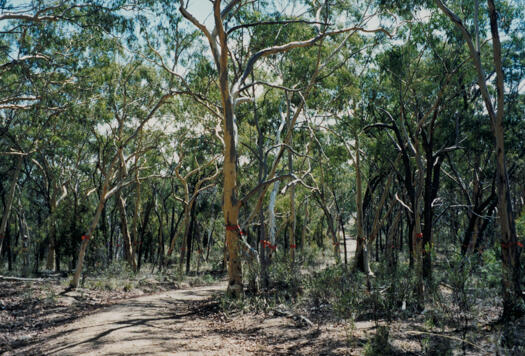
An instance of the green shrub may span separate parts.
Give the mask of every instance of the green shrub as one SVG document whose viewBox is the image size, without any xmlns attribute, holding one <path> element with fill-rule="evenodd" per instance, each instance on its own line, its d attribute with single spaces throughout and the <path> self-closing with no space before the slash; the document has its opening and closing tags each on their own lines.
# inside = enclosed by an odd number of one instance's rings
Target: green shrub
<svg viewBox="0 0 525 356">
<path fill-rule="evenodd" d="M 382 355 L 386 356 L 395 354 L 388 340 L 389 338 L 389 329 L 385 326 L 379 326 L 376 333 L 367 343 L 364 348 L 364 356 L 373 356 Z"/>
</svg>

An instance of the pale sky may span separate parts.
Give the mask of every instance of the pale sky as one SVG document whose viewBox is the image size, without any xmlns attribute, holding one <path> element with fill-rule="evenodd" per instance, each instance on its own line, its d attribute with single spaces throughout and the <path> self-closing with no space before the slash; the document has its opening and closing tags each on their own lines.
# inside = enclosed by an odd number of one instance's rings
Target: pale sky
<svg viewBox="0 0 525 356">
<path fill-rule="evenodd" d="M 209 28 L 213 27 L 213 17 L 211 16 L 212 12 L 212 7 L 213 7 L 212 3 L 208 0 L 189 0 L 188 10 L 189 12 L 202 23 L 203 23 Z"/>
</svg>

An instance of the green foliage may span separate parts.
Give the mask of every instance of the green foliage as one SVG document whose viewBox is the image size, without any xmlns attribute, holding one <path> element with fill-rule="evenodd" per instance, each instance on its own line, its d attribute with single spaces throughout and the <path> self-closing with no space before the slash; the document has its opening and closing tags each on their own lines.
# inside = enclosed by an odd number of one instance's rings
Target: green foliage
<svg viewBox="0 0 525 356">
<path fill-rule="evenodd" d="M 238 94 L 247 101 L 235 103 L 238 197 L 242 198 L 267 179 L 272 165 L 280 158 L 276 175 L 294 174 L 281 182 L 275 210 L 279 249 L 268 266 L 269 289 L 249 294 L 242 300 L 221 299 L 223 309 L 267 311 L 278 305 L 304 307 L 316 314 L 349 320 L 410 318 L 417 312 L 415 263 L 407 251 L 409 229 L 414 222 L 411 189 L 423 188 L 415 178 L 421 173 L 414 150 L 433 172 L 423 178 L 435 178 L 435 198 L 426 201 L 433 225 L 433 244 L 423 248 L 432 261 L 433 275 L 425 284 L 425 310 L 420 319 L 428 329 L 472 326 L 484 300 L 494 302 L 500 293 L 502 268 L 496 217 L 493 139 L 491 127 L 477 83 L 477 75 L 461 33 L 436 7 L 433 0 L 400 1 L 292 1 L 287 5 L 277 1 L 243 2 L 224 18 L 228 39 L 228 81 L 233 88 L 253 54 L 266 48 L 317 37 L 321 31 L 356 25 L 368 29 L 382 25 L 395 36 L 389 40 L 383 33 L 347 32 L 321 38 L 313 45 L 260 57 Z M 219 71 L 205 35 L 182 16 L 177 1 L 80 0 L 77 7 L 63 1 L 0 2 L 1 10 L 48 18 L 0 20 L 0 148 L 1 206 L 5 206 L 15 162 L 13 152 L 25 153 L 2 251 L 0 269 L 14 275 L 41 269 L 54 238 L 61 270 L 73 271 L 82 237 L 91 224 L 107 178 L 125 202 L 124 214 L 136 240 L 133 246 L 142 270 L 137 275 L 124 261 L 122 225 L 114 189 L 106 202 L 86 253 L 86 287 L 102 290 L 148 288 L 158 283 L 172 286 L 184 279 L 184 270 L 178 269 L 181 235 L 188 226 L 176 221 L 185 205 L 186 188 L 193 193 L 197 180 L 222 170 L 223 101 L 218 89 Z M 504 127 L 512 200 L 520 243 L 525 243 L 525 216 L 520 182 L 525 182 L 525 153 L 523 9 L 515 2 L 497 1 L 505 78 Z M 381 216 L 392 206 L 392 215 L 381 222 L 378 251 L 371 245 L 372 269 L 376 276 L 368 278 L 341 265 L 325 267 L 332 255 L 329 226 L 355 236 L 355 138 L 359 136 L 365 207 L 365 230 L 369 232 L 388 173 L 395 177 Z M 200 268 L 205 274 L 187 279 L 191 285 L 211 284 L 225 267 L 221 175 L 196 197 L 192 223 L 193 252 L 203 248 L 210 237 L 209 256 L 192 254 L 190 271 Z M 485 2 L 479 2 L 480 52 L 491 95 L 495 98 L 492 44 Z M 403 209 L 397 240 L 403 239 L 403 251 L 395 249 L 396 266 L 386 264 L 384 235 L 398 209 Z M 289 244 L 291 186 L 295 187 L 297 256 L 293 265 L 284 246 Z M 262 200 L 262 215 L 247 223 L 248 243 L 255 245 L 267 220 L 268 193 Z M 474 26 L 474 1 L 446 1 L 472 33 Z M 479 239 L 474 254 L 461 255 L 457 248 L 465 240 L 473 216 L 478 216 Z M 365 348 L 367 354 L 389 353 L 388 330 L 381 329 Z M 239 221 L 244 222 L 256 204 L 254 197 L 242 205 Z M 244 280 L 256 281 L 260 274 L 259 265 L 245 268 Z M 113 166 L 123 170 L 110 173 L 112 158 L 121 152 L 125 160 Z M 433 337 L 423 337 L 424 352 L 434 350 Z M 176 169 L 182 174 L 195 173 L 185 186 L 177 176 Z M 275 135 L 284 118 L 285 123 L 279 141 Z M 172 240 L 176 244 L 171 257 L 166 256 Z M 286 146 L 277 145 L 287 136 L 291 139 Z M 148 269 L 163 270 L 155 275 L 143 272 Z M 289 126 L 292 117 L 298 118 L 294 128 Z M 27 237 L 20 230 L 27 223 Z M 481 212 L 474 205 L 484 202 Z"/>
<path fill-rule="evenodd" d="M 367 343 L 364 348 L 364 356 L 385 355 L 394 355 L 396 354 L 393 350 L 389 342 L 389 331 L 388 327 L 384 326 L 379 326 L 376 332 L 372 338 Z"/>
<path fill-rule="evenodd" d="M 278 254 L 272 262 L 268 270 L 269 277 L 273 288 L 280 292 L 275 294 L 275 302 L 278 304 L 283 302 L 290 303 L 294 302 L 301 291 L 301 275 L 299 271 L 299 266 L 290 262 L 289 256 L 284 254 Z"/>
<path fill-rule="evenodd" d="M 331 311 L 337 316 L 343 318 L 357 317 L 360 314 L 367 311 L 360 309 L 365 286 L 364 279 L 362 275 L 349 272 L 343 265 L 327 267 L 320 272 L 314 273 L 305 280 L 305 293 L 303 301 L 314 310 L 319 313 Z"/>
<path fill-rule="evenodd" d="M 516 228 L 519 239 L 521 242 L 525 237 L 525 211 L 523 211 L 521 215 L 516 221 Z"/>
</svg>

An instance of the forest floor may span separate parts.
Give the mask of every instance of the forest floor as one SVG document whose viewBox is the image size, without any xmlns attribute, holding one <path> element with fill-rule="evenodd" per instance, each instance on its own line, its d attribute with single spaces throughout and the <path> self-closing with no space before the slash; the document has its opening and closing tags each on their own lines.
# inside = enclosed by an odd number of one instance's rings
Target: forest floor
<svg viewBox="0 0 525 356">
<path fill-rule="evenodd" d="M 466 343 L 461 340 L 457 329 L 442 330 L 436 333 L 425 325 L 425 315 L 419 315 L 387 321 L 362 318 L 353 321 L 337 320 L 322 312 L 298 314 L 280 306 L 257 311 L 224 307 L 225 299 L 220 297 L 227 287 L 224 280 L 215 281 L 191 280 L 184 282 L 151 280 L 131 285 L 118 284 L 118 288 L 103 288 L 109 281 L 98 280 L 88 288 L 66 291 L 67 279 L 58 277 L 26 280 L 4 278 L 0 276 L 0 355 L 313 355 L 362 355 L 373 341 L 381 351 L 381 341 L 374 336 L 382 330 L 388 330 L 387 344 L 382 355 L 418 355 L 427 354 L 440 355 L 440 345 L 447 344 L 447 351 L 453 349 L 464 355 L 485 355 L 496 354 L 493 347 L 499 334 L 490 325 L 498 316 L 498 309 L 483 315 L 479 329 L 469 331 Z M 349 250 L 353 252 L 356 241 L 349 241 Z M 525 330 L 525 319 L 520 330 Z"/>
<path fill-rule="evenodd" d="M 223 281 L 211 285 L 173 290 L 137 297 L 130 294 L 120 296 L 110 293 L 105 296 L 98 292 L 96 298 L 81 291 L 70 292 L 56 297 L 53 308 L 47 308 L 45 302 L 36 303 L 36 299 L 30 302 L 27 296 L 27 290 L 17 306 L 18 310 L 13 312 L 13 305 L 8 306 L 9 300 L 3 296 L 2 327 L 12 330 L 2 330 L 1 353 L 7 355 L 253 355 L 303 354 L 308 355 L 349 354 L 344 325 L 325 325 L 317 327 L 309 327 L 291 318 L 279 315 L 258 315 L 253 313 L 228 315 L 220 311 L 218 299 L 212 297 L 223 292 L 227 283 Z M 26 283 L 11 281 L 2 281 L 3 290 L 20 291 L 30 288 Z M 370 322 L 363 322 L 357 328 L 367 329 L 374 326 Z M 10 324 L 5 315 L 10 311 L 12 315 Z M 32 288 L 33 296 L 38 299 L 36 289 Z"/>
</svg>

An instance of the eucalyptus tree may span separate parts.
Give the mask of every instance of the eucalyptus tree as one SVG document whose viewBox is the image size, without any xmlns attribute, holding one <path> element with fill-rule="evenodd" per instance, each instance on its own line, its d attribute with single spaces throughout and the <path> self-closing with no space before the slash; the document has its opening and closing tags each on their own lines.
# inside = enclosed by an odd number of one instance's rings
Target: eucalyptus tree
<svg viewBox="0 0 525 356">
<path fill-rule="evenodd" d="M 103 178 L 95 213 L 82 239 L 74 277 L 71 282 L 71 287 L 77 287 L 82 270 L 84 258 L 89 241 L 92 237 L 107 199 L 120 192 L 121 188 L 151 177 L 132 176 L 128 178 L 127 165 L 132 166 L 133 158 L 141 155 L 148 150 L 157 147 L 155 142 L 146 142 L 141 145 L 132 145 L 140 136 L 148 123 L 162 116 L 162 106 L 179 93 L 173 88 L 166 89 L 162 79 L 157 76 L 156 72 L 133 62 L 128 65 L 122 65 L 110 62 L 109 66 L 94 74 L 99 74 L 103 84 L 100 88 L 101 99 L 94 102 L 94 115 L 105 115 L 107 122 L 98 127 L 100 133 L 94 132 L 99 150 L 97 167 Z M 130 263 L 135 266 L 129 233 L 125 242 L 127 251 L 126 255 Z M 126 210 L 121 196 L 118 202 L 121 219 L 121 224 L 127 224 Z M 138 166 L 132 168 L 139 170 Z"/>
<path fill-rule="evenodd" d="M 256 10 L 267 11 L 258 4 L 247 5 L 237 0 L 233 0 L 222 6 L 222 1 L 215 1 L 213 7 L 214 26 L 211 31 L 188 11 L 187 3 L 183 2 L 180 10 L 183 16 L 187 19 L 206 37 L 218 75 L 218 84 L 221 100 L 219 116 L 222 120 L 222 132 L 224 144 L 224 155 L 223 174 L 224 182 L 223 191 L 224 203 L 223 208 L 229 256 L 228 267 L 229 280 L 228 293 L 238 296 L 242 293 L 242 273 L 240 255 L 241 230 L 239 226 L 239 214 L 241 206 L 246 200 L 238 198 L 238 184 L 237 121 L 236 114 L 241 103 L 257 99 L 248 96 L 246 90 L 255 85 L 262 84 L 257 81 L 248 82 L 253 76 L 255 65 L 267 57 L 288 52 L 294 49 L 309 47 L 322 42 L 327 38 L 345 33 L 349 34 L 340 41 L 345 42 L 351 35 L 359 31 L 367 31 L 359 24 L 351 27 L 337 28 L 326 21 L 331 15 L 328 6 L 321 5 L 311 10 L 312 18 L 300 18 L 257 18 L 252 22 L 235 22 L 237 13 Z M 300 22 L 309 28 L 304 37 L 292 41 L 263 48 L 255 46 L 251 41 L 240 53 L 232 52 L 232 42 L 228 41 L 234 31 L 243 31 L 252 27 L 272 25 L 277 28 L 291 22 Z M 289 122 L 283 141 L 265 182 L 261 183 L 254 191 L 260 191 L 256 206 L 246 221 L 251 221 L 261 208 L 265 194 L 273 181 L 280 178 L 276 175 L 279 162 L 293 134 L 293 129 L 304 106 L 304 101 L 300 101 Z M 319 49 L 315 66 L 311 70 L 311 75 L 303 91 L 303 96 L 308 97 L 319 74 L 319 69 L 325 65 L 322 60 L 323 54 Z M 385 31 L 381 29 L 368 30 L 374 32 Z M 324 61 L 331 58 L 328 52 Z M 334 45 L 336 53 L 338 45 Z M 317 25 L 313 29 L 311 24 Z"/>
<path fill-rule="evenodd" d="M 475 1 L 474 6 L 473 30 L 449 7 L 442 0 L 435 0 L 436 5 L 455 25 L 462 35 L 466 43 L 477 74 L 477 80 L 480 92 L 488 115 L 490 119 L 492 132 L 494 137 L 494 149 L 496 156 L 496 187 L 498 199 L 498 208 L 503 274 L 502 282 L 503 294 L 504 318 L 512 318 L 525 312 L 524 299 L 521 289 L 521 276 L 520 249 L 517 238 L 505 152 L 505 130 L 504 126 L 505 108 L 505 81 L 503 65 L 502 47 L 498 17 L 498 12 L 494 0 L 488 0 L 486 10 L 491 37 L 492 47 L 491 53 L 493 62 L 489 68 L 495 72 L 496 76 L 495 86 L 496 90 L 495 100 L 489 89 L 489 81 L 481 57 L 481 37 L 483 33 L 480 27 L 479 1 Z M 507 31 L 511 30 L 512 25 L 506 27 Z M 499 10 L 503 9 L 502 5 Z"/>
<path fill-rule="evenodd" d="M 27 136 L 33 148 L 21 154 L 33 153 L 39 149 L 40 136 L 54 120 L 51 120 L 68 106 L 67 98 L 71 89 L 78 86 L 78 78 L 75 74 L 82 61 L 86 59 L 86 49 L 100 38 L 96 35 L 101 32 L 93 30 L 100 25 L 109 30 L 121 24 L 121 17 L 114 12 L 123 5 L 119 2 L 100 2 L 80 1 L 76 3 L 66 3 L 57 1 L 13 2 L 5 1 L 0 4 L 0 26 L 2 33 L 0 56 L 0 117 L 2 121 L 2 135 L 16 141 Z M 11 204 L 7 203 L 4 213 L 4 226 L 8 218 Z M 15 168 L 13 178 L 14 183 L 19 170 Z M 20 130 L 27 132 L 23 137 L 18 137 Z M 13 146 L 7 151 L 13 151 Z"/>
<path fill-rule="evenodd" d="M 185 255 L 187 260 L 186 273 L 189 273 L 191 252 L 190 245 L 190 215 L 196 200 L 201 192 L 211 188 L 216 184 L 215 179 L 218 175 L 217 157 L 205 158 L 204 162 L 199 163 L 199 156 L 203 156 L 204 147 L 194 146 L 201 152 L 193 152 L 192 158 L 188 163 L 195 163 L 188 169 L 184 166 L 186 153 L 181 145 L 189 145 L 190 140 L 184 138 L 178 148 L 179 161 L 174 168 L 174 172 L 183 189 L 183 197 L 174 197 L 183 204 L 184 213 L 183 216 L 184 231 L 180 251 L 179 267 L 181 271 Z M 174 248 L 175 243 L 175 239 L 172 239 L 167 255 L 170 256 Z M 215 166 L 215 171 L 207 172 L 210 166 Z M 203 140 L 199 140 L 202 144 Z"/>
<path fill-rule="evenodd" d="M 116 13 L 124 6 L 125 1 L 88 1 L 66 2 L 55 0 L 30 1 L 29 2 L 3 1 L 0 5 L 0 27 L 3 33 L 0 57 L 0 109 L 25 110 L 44 101 L 46 92 L 50 88 L 41 86 L 52 76 L 55 87 L 65 83 L 70 77 L 62 78 L 58 80 L 56 76 L 66 72 L 78 61 L 81 50 L 98 33 L 120 27 L 125 24 L 125 19 Z"/>
<path fill-rule="evenodd" d="M 75 110 L 67 110 L 64 116 L 59 115 L 60 119 L 47 129 L 46 135 L 42 137 L 40 148 L 33 156 L 31 160 L 39 169 L 39 175 L 42 179 L 41 190 L 48 209 L 47 225 L 48 229 L 48 246 L 46 270 L 60 269 L 59 242 L 57 238 L 57 220 L 59 216 L 59 206 L 66 202 L 66 198 L 72 186 L 71 181 L 74 175 L 78 174 L 79 164 L 85 161 L 89 153 L 85 148 L 86 137 L 90 133 L 85 131 L 83 126 L 79 125 L 77 121 L 69 121 L 64 118 L 76 115 Z"/>
</svg>

